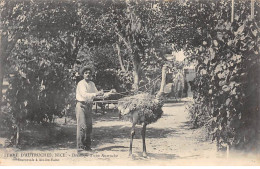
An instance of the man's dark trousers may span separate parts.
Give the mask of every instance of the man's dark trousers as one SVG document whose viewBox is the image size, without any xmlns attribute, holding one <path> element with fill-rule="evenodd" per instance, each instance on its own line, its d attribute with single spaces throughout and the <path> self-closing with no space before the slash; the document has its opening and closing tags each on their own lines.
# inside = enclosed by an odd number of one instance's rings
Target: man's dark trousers
<svg viewBox="0 0 260 169">
<path fill-rule="evenodd" d="M 77 122 L 77 149 L 90 149 L 91 143 L 92 124 L 92 103 L 81 102 L 77 102 L 75 110 L 76 114 Z"/>
</svg>

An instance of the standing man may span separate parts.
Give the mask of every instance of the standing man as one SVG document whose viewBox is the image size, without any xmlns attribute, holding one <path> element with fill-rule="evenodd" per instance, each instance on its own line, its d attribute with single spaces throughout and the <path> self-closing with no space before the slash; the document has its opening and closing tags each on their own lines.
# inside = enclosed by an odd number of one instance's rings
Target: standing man
<svg viewBox="0 0 260 169">
<path fill-rule="evenodd" d="M 92 72 L 93 74 L 91 67 L 84 67 L 80 70 L 80 74 L 85 78 L 83 80 L 79 81 L 76 91 L 76 98 L 77 102 L 75 110 L 76 114 L 77 122 L 77 149 L 78 151 L 83 149 L 84 150 L 90 151 L 91 149 L 91 143 L 92 123 L 92 113 L 93 99 L 98 96 L 103 96 L 104 94 L 103 90 L 99 91 L 97 89 L 95 85 L 91 80 L 92 80 Z"/>
</svg>

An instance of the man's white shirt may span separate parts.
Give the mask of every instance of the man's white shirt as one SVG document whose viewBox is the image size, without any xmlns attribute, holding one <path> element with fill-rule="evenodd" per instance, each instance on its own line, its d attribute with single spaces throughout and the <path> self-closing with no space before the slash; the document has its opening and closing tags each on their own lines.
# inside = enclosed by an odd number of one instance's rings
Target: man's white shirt
<svg viewBox="0 0 260 169">
<path fill-rule="evenodd" d="M 84 79 L 80 81 L 77 86 L 76 93 L 76 97 L 77 101 L 79 101 L 92 102 L 98 91 L 95 85 L 92 81 L 86 82 Z"/>
</svg>

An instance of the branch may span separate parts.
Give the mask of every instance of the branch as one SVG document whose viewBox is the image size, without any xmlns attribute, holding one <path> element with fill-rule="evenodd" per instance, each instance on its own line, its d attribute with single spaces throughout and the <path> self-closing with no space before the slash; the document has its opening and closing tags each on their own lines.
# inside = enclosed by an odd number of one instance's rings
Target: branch
<svg viewBox="0 0 260 169">
<path fill-rule="evenodd" d="M 84 42 L 84 38 L 79 35 L 76 36 L 76 34 L 73 41 L 74 44 L 73 45 L 74 49 L 72 49 L 73 65 L 74 63 L 75 62 L 79 51 L 82 46 L 83 46 Z"/>
<path fill-rule="evenodd" d="M 136 65 L 139 65 L 141 63 L 136 62 L 135 56 L 134 55 L 130 44 L 128 43 L 127 42 L 125 38 L 117 32 L 115 32 L 124 43 L 129 51 L 131 56 L 132 62 L 134 66 L 136 69 L 137 70 L 139 71 L 139 66 L 136 67 Z"/>
<path fill-rule="evenodd" d="M 66 44 L 64 40 L 62 40 L 62 39 L 59 35 L 58 37 L 62 45 L 66 46 Z"/>
<path fill-rule="evenodd" d="M 130 45 L 128 44 L 130 43 L 127 43 L 126 39 L 121 35 L 117 32 L 115 32 L 124 43 L 130 52 L 132 53 L 132 49 Z"/>
</svg>

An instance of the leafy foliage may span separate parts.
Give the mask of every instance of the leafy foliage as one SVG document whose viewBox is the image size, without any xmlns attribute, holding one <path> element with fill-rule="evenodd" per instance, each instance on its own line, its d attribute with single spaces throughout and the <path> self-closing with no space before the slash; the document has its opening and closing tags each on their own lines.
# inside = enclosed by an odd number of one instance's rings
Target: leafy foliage
<svg viewBox="0 0 260 169">
<path fill-rule="evenodd" d="M 196 87 L 194 95 L 195 103 L 192 113 L 196 120 L 200 117 L 207 122 L 210 132 L 217 141 L 219 148 L 229 145 L 233 147 L 246 148 L 250 149 L 255 143 L 259 126 L 257 122 L 259 118 L 259 87 L 259 78 L 255 77 L 260 73 L 259 70 L 259 29 L 257 20 L 250 19 L 248 13 L 244 12 L 239 16 L 237 16 L 234 23 L 230 23 L 226 17 L 222 17 L 226 9 L 225 6 L 220 6 L 220 12 L 223 12 L 218 22 L 207 28 L 200 28 L 203 30 L 198 37 L 200 41 L 194 51 L 195 55 L 189 59 L 196 61 L 197 65 L 196 69 L 197 75 L 194 83 Z M 238 8 L 244 10 L 248 9 L 247 3 L 241 3 Z"/>
<path fill-rule="evenodd" d="M 20 42 L 13 51 L 13 55 L 16 56 L 16 60 L 9 60 L 13 64 L 14 76 L 10 77 L 9 86 L 7 93 L 7 100 L 11 108 L 12 106 L 11 112 L 17 122 L 24 122 L 29 121 L 41 123 L 42 122 L 52 121 L 53 115 L 61 116 L 70 100 L 69 95 L 74 88 L 75 83 L 71 79 L 69 70 L 65 68 L 64 64 L 59 62 L 62 58 L 56 57 L 57 53 L 51 53 L 47 50 L 53 45 L 43 40 L 39 43 L 39 39 L 28 39 L 29 41 Z"/>
</svg>

